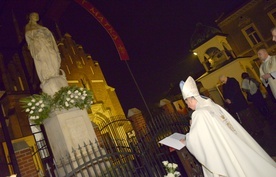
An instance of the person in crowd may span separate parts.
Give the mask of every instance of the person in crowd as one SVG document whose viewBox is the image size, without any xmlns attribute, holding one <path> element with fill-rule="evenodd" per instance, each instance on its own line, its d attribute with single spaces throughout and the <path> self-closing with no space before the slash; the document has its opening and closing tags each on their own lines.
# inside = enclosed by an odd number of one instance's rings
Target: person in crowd
<svg viewBox="0 0 276 177">
<path fill-rule="evenodd" d="M 184 99 L 189 108 L 193 110 L 190 131 L 181 142 L 185 143 L 187 148 L 196 158 L 202 164 L 203 172 L 205 177 L 273 177 L 276 173 L 276 164 L 274 161 L 260 146 L 227 111 L 217 104 L 213 102 L 210 98 L 204 97 L 200 95 L 195 82 L 193 78 L 189 76 L 185 82 L 183 81 L 180 82 L 180 88 Z"/>
<path fill-rule="evenodd" d="M 258 51 L 258 57 L 262 63 L 259 69 L 260 74 L 260 78 L 264 86 L 267 87 L 269 86 L 274 98 L 273 102 L 276 98 L 276 60 L 276 56 L 270 56 L 267 51 L 266 49 L 261 49 L 259 50 Z"/>
<path fill-rule="evenodd" d="M 59 51 L 55 40 L 52 34 L 48 29 L 48 28 L 42 26 L 37 23 L 39 19 L 39 17 L 38 13 L 34 12 L 29 14 L 29 21 L 27 25 L 25 27 L 25 35 L 26 41 L 32 57 L 33 57 L 37 74 L 39 78 L 41 83 L 43 83 L 52 77 L 59 76 L 61 59 Z"/>
<path fill-rule="evenodd" d="M 223 84 L 222 87 L 222 92 L 224 99 L 226 103 L 226 107 L 227 107 L 229 112 L 239 123 L 243 125 L 243 126 L 250 134 L 255 135 L 259 134 L 262 130 L 261 129 L 256 122 L 253 113 L 250 111 L 249 106 L 243 94 L 238 81 L 234 78 L 225 76 L 226 75 L 221 75 L 219 78 L 221 83 Z"/>
<path fill-rule="evenodd" d="M 222 87 L 222 93 L 228 110 L 233 117 L 241 123 L 244 118 L 246 117 L 248 112 L 247 113 L 248 104 L 241 91 L 239 82 L 234 78 L 230 77 L 226 77 L 225 75 L 221 75 L 219 78 L 220 82 L 223 84 Z"/>
<path fill-rule="evenodd" d="M 267 103 L 262 94 L 259 88 L 260 84 L 256 79 L 249 77 L 249 74 L 245 72 L 244 72 L 241 74 L 242 80 L 243 78 L 241 86 L 242 90 L 242 91 L 246 92 L 248 101 L 253 103 L 254 105 L 265 118 L 269 119 L 270 117 L 270 112 Z"/>
</svg>

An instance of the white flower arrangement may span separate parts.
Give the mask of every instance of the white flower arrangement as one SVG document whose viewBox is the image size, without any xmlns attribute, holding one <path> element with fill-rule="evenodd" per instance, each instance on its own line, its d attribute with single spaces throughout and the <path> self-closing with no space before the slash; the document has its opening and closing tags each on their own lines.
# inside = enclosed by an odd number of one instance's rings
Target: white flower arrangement
<svg viewBox="0 0 276 177">
<path fill-rule="evenodd" d="M 48 118 L 50 112 L 57 109 L 62 110 L 60 109 L 65 109 L 67 110 L 76 107 L 82 109 L 86 108 L 88 110 L 93 102 L 93 98 L 92 93 L 91 91 L 84 88 L 79 87 L 75 86 L 66 86 L 68 87 L 63 87 L 57 92 L 52 97 L 45 93 L 39 94 L 41 95 L 37 94 L 21 99 L 20 102 L 22 103 L 22 107 L 26 110 L 25 111 L 28 115 L 30 120 L 37 124 L 42 124 L 44 120 Z"/>
<path fill-rule="evenodd" d="M 166 170 L 167 173 L 168 174 L 163 177 L 179 177 L 181 175 L 180 172 L 176 171 L 176 170 L 178 166 L 178 165 L 174 163 L 169 163 L 168 161 L 164 161 L 162 162 Z"/>
<path fill-rule="evenodd" d="M 28 115 L 30 120 L 36 123 L 42 122 L 44 119 L 48 118 L 48 116 L 51 111 L 52 105 L 53 107 L 53 102 L 51 97 L 47 94 L 43 93 L 41 95 L 35 94 L 29 97 L 21 99 L 20 102 L 22 103 L 22 107 L 25 108 L 25 111 Z"/>
<path fill-rule="evenodd" d="M 92 92 L 84 88 L 79 87 L 75 86 L 67 86 L 69 87 L 65 87 L 61 88 L 53 97 L 55 98 L 53 100 L 55 104 L 55 108 L 63 109 L 63 108 L 68 110 L 69 109 L 75 107 L 77 107 L 81 109 L 85 109 L 83 108 L 89 109 L 91 104 L 93 103 L 92 98 Z"/>
</svg>

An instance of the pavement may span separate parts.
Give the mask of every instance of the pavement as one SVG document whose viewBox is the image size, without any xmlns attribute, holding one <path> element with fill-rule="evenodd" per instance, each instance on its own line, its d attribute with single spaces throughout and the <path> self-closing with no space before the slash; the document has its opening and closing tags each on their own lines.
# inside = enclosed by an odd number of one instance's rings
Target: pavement
<svg viewBox="0 0 276 177">
<path fill-rule="evenodd" d="M 250 104 L 250 109 L 252 113 L 253 119 L 252 119 L 255 125 L 255 131 L 250 133 L 252 136 L 268 154 L 276 161 L 276 102 L 274 103 L 271 99 L 267 99 L 268 106 L 271 114 L 272 115 L 268 118 L 263 117 L 259 112 L 254 106 L 253 104 Z M 245 124 L 248 124 L 248 122 L 242 122 L 242 127 L 243 125 L 245 129 L 247 129 Z"/>
</svg>

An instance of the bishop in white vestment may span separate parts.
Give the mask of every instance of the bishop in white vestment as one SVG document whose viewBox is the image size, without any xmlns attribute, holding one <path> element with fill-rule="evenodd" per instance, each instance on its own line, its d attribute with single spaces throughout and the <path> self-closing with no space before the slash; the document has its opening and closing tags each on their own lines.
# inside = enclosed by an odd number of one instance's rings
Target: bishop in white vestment
<svg viewBox="0 0 276 177">
<path fill-rule="evenodd" d="M 273 160 L 247 132 L 227 111 L 210 99 L 201 97 L 199 93 L 194 80 L 191 76 L 187 78 L 186 82 L 182 81 L 180 83 L 180 87 L 183 97 L 189 108 L 193 109 L 190 131 L 186 134 L 186 138 L 185 142 L 188 149 L 196 158 L 201 164 L 203 168 L 204 176 L 209 177 L 276 177 L 276 164 Z"/>
</svg>

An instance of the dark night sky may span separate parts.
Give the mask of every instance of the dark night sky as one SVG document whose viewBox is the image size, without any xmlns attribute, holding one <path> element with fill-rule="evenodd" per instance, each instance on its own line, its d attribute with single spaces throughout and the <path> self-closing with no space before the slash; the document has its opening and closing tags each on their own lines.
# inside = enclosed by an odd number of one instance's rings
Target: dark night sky
<svg viewBox="0 0 276 177">
<path fill-rule="evenodd" d="M 190 47 L 190 39 L 198 21 L 204 25 L 216 27 L 215 21 L 223 12 L 227 12 L 246 0 L 158 0 L 114 0 L 110 1 L 104 0 L 90 0 L 89 2 L 99 10 L 114 28 L 121 38 L 127 50 L 130 60 L 127 62 L 143 96 L 148 105 L 158 103 L 160 99 L 163 99 L 166 92 L 170 87 L 170 83 L 178 84 L 180 80 L 185 80 L 188 75 L 192 75 L 203 69 L 198 60 L 189 53 Z M 86 52 L 90 54 L 94 60 L 99 62 L 107 81 L 110 86 L 115 88 L 118 97 L 126 114 L 129 109 L 135 107 L 141 110 L 146 110 L 143 101 L 127 67 L 125 61 L 121 61 L 112 40 L 100 23 L 78 4 L 74 2 L 69 3 L 57 20 L 62 33 L 67 33 L 71 34 L 76 43 L 81 44 Z"/>
</svg>

